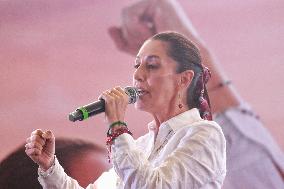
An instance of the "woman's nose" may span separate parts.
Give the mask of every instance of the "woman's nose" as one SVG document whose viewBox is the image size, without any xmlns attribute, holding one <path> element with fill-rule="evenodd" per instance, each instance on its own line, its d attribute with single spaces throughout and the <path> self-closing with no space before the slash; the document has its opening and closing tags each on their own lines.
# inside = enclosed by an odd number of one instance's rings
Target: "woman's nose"
<svg viewBox="0 0 284 189">
<path fill-rule="evenodd" d="M 145 73 L 142 65 L 140 65 L 135 71 L 133 75 L 134 80 L 142 82 L 140 81 L 143 81 L 145 78 Z"/>
</svg>

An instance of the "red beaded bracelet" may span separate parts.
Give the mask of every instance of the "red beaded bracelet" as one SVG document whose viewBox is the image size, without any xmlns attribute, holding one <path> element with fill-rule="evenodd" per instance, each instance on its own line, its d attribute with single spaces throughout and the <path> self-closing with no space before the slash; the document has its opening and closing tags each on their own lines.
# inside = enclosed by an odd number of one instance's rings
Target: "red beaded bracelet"
<svg viewBox="0 0 284 189">
<path fill-rule="evenodd" d="M 111 132 L 113 131 L 114 126 L 118 125 L 127 127 L 127 124 L 125 122 L 119 121 L 115 121 L 117 122 L 114 122 L 110 125 L 108 130 L 107 133 L 107 137 L 110 136 L 111 136 Z"/>
<path fill-rule="evenodd" d="M 132 135 L 131 131 L 125 126 L 122 127 L 117 129 L 113 132 L 112 131 L 110 135 L 108 132 L 106 143 L 108 152 L 108 160 L 110 164 L 110 156 L 111 150 L 111 146 L 116 138 L 122 134 L 127 133 L 131 135 Z"/>
</svg>

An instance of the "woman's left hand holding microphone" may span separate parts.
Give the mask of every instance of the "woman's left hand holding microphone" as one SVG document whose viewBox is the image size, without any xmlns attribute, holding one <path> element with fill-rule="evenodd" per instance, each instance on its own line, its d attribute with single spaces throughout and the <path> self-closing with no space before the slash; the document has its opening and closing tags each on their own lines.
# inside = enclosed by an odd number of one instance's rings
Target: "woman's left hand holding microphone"
<svg viewBox="0 0 284 189">
<path fill-rule="evenodd" d="M 120 121 L 124 121 L 125 114 L 128 103 L 129 97 L 121 87 L 116 87 L 102 93 L 102 95 L 98 98 L 100 99 L 104 99 L 105 101 L 105 112 L 106 120 L 109 125 L 115 122 Z"/>
</svg>

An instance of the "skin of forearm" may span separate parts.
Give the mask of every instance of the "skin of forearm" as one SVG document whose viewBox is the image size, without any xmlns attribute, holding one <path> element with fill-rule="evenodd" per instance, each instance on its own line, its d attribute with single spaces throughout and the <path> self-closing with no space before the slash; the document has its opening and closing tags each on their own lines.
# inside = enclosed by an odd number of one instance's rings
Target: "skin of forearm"
<svg viewBox="0 0 284 189">
<path fill-rule="evenodd" d="M 222 87 L 216 87 L 221 83 L 229 80 L 224 73 L 220 67 L 217 60 L 216 59 L 208 50 L 208 49 L 203 46 L 199 47 L 201 54 L 202 59 L 202 63 L 210 69 L 212 75 L 207 85 L 208 94 L 211 101 L 211 109 L 213 113 L 217 113 L 222 112 L 231 107 L 237 106 L 240 102 L 240 98 L 232 85 L 226 85 Z"/>
</svg>

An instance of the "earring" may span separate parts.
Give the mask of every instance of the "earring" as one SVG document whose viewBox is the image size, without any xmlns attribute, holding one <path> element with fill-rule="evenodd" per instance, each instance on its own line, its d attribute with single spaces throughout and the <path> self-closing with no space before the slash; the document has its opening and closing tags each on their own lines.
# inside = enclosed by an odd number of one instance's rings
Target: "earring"
<svg viewBox="0 0 284 189">
<path fill-rule="evenodd" d="M 179 97 L 179 102 L 178 106 L 181 110 L 183 107 L 183 105 L 181 101 L 180 93 L 179 92 L 178 99 Z"/>
</svg>

